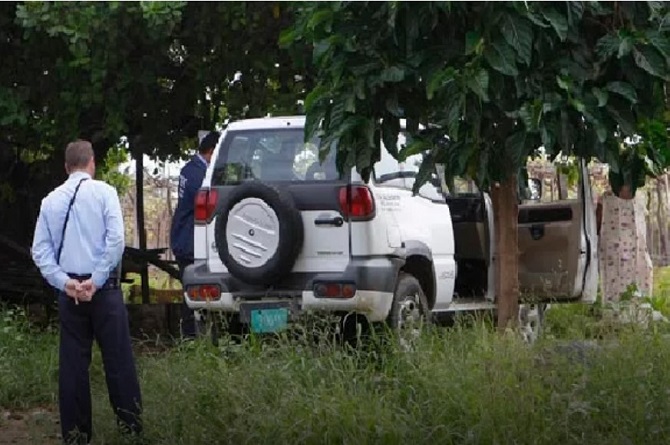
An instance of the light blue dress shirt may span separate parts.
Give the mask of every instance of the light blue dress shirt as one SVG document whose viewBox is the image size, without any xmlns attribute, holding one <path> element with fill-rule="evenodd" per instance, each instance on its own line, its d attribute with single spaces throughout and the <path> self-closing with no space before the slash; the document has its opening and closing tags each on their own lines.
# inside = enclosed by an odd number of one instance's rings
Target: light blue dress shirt
<svg viewBox="0 0 670 445">
<path fill-rule="evenodd" d="M 122 258 L 125 245 L 123 217 L 117 192 L 113 187 L 101 181 L 94 180 L 85 172 L 78 171 L 71 174 L 66 182 L 52 191 L 42 201 L 32 246 L 32 256 L 35 263 L 47 281 L 57 289 L 63 291 L 68 278 L 68 273 L 81 275 L 92 274 L 91 279 L 99 289 L 109 277 L 110 271 L 117 267 Z M 71 210 L 59 265 L 55 262 L 66 214 L 71 199 L 78 184 L 84 177 L 89 179 L 82 183 Z"/>
</svg>

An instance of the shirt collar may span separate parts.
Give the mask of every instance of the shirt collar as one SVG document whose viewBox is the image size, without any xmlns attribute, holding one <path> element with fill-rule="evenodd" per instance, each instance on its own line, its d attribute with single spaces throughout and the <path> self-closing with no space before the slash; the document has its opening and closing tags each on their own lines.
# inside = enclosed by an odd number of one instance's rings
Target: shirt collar
<svg viewBox="0 0 670 445">
<path fill-rule="evenodd" d="M 196 153 L 196 155 L 195 157 L 201 161 L 205 167 L 208 167 L 208 163 L 205 159 L 200 153 Z"/>
<path fill-rule="evenodd" d="M 85 179 L 83 178 L 91 179 L 91 177 L 88 172 L 83 171 L 79 170 L 74 172 L 69 175 L 68 180 L 76 180 Z"/>
</svg>

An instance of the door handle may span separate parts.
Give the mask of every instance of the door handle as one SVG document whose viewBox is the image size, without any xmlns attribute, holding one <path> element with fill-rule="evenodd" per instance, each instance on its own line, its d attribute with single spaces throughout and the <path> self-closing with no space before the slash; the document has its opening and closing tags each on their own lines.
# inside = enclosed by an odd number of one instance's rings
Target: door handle
<svg viewBox="0 0 670 445">
<path fill-rule="evenodd" d="M 327 218 L 319 218 L 315 219 L 314 224 L 317 226 L 325 226 L 329 225 L 337 227 L 341 227 L 343 225 L 344 221 L 342 217 L 340 216 L 335 216 L 337 217 Z"/>
<path fill-rule="evenodd" d="M 545 229 L 543 224 L 533 224 L 529 229 L 531 237 L 534 241 L 537 241 L 543 238 Z"/>
</svg>

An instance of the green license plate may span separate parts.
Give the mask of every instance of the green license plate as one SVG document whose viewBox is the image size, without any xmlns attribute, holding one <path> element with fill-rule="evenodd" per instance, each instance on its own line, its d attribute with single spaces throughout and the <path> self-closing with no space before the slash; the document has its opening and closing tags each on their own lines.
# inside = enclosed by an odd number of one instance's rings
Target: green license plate
<svg viewBox="0 0 670 445">
<path fill-rule="evenodd" d="M 251 331 L 257 333 L 272 333 L 281 331 L 287 328 L 288 320 L 288 308 L 268 308 L 266 309 L 258 309 L 250 311 Z"/>
</svg>

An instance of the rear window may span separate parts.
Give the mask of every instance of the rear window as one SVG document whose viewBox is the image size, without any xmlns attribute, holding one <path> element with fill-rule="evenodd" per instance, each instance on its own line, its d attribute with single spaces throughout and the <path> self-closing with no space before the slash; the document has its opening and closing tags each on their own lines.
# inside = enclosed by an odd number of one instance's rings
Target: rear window
<svg viewBox="0 0 670 445">
<path fill-rule="evenodd" d="M 212 185 L 235 185 L 246 180 L 258 180 L 266 182 L 303 182 L 340 180 L 335 163 L 335 151 L 331 150 L 323 163 L 319 163 L 319 139 L 305 143 L 303 129 L 292 129 L 244 130 L 228 132 L 221 144 L 212 177 Z"/>
</svg>

